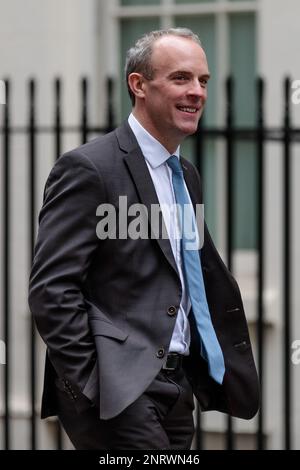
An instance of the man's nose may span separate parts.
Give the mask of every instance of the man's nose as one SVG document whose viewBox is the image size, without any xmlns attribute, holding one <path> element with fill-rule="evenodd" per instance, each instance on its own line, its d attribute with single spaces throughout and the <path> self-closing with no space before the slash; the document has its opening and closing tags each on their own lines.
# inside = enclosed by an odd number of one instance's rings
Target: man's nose
<svg viewBox="0 0 300 470">
<path fill-rule="evenodd" d="M 198 79 L 197 79 L 192 82 L 191 81 L 191 85 L 189 89 L 189 95 L 192 95 L 199 98 L 205 99 L 207 94 L 206 87 L 201 84 Z"/>
</svg>

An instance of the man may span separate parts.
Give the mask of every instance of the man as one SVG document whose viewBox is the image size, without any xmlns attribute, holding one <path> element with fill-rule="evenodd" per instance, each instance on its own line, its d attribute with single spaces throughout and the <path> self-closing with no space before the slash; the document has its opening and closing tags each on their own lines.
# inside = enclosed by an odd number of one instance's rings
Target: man
<svg viewBox="0 0 300 470">
<path fill-rule="evenodd" d="M 188 236 L 181 210 L 186 208 L 195 224 L 198 205 L 202 202 L 199 176 L 194 167 L 179 155 L 179 145 L 185 137 L 195 132 L 207 98 L 208 64 L 198 37 L 188 30 L 179 28 L 149 33 L 140 39 L 127 54 L 126 77 L 133 110 L 128 120 L 112 133 L 94 140 L 62 156 L 52 170 L 46 184 L 35 257 L 30 280 L 30 305 L 41 335 L 47 345 L 47 350 L 42 417 L 57 414 L 76 449 L 189 449 L 193 438 L 193 393 L 199 401 L 202 410 L 217 410 L 246 419 L 253 417 L 258 407 L 258 383 L 240 294 L 236 283 L 221 260 L 206 229 L 202 249 L 186 249 Z M 100 217 L 108 207 L 116 209 L 115 225 L 124 221 L 120 196 L 126 199 L 128 210 L 127 230 L 133 220 L 130 209 L 140 203 L 146 209 L 148 236 L 125 236 L 120 226 L 110 227 L 105 238 Z M 162 225 L 167 235 L 152 236 L 157 223 L 150 216 L 152 206 L 161 206 L 164 220 Z M 196 239 L 201 239 L 201 227 L 194 230 Z"/>
</svg>

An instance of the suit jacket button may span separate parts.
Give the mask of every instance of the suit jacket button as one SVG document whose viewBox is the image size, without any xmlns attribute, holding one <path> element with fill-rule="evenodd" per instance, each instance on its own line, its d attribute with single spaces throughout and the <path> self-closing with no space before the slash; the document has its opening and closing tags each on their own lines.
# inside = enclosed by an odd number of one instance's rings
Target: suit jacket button
<svg viewBox="0 0 300 470">
<path fill-rule="evenodd" d="M 167 311 L 168 315 L 170 316 L 174 316 L 176 314 L 177 310 L 175 306 L 170 306 Z"/>
<path fill-rule="evenodd" d="M 165 354 L 165 351 L 163 347 L 161 348 L 159 348 L 156 354 L 158 358 L 163 358 Z"/>
</svg>

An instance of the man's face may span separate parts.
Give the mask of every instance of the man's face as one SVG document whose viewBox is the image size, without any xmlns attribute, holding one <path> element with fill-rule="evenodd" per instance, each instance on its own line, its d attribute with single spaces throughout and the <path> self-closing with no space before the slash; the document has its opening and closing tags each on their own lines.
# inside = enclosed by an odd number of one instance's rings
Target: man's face
<svg viewBox="0 0 300 470">
<path fill-rule="evenodd" d="M 196 132 L 199 120 L 203 111 L 207 96 L 207 82 L 209 78 L 208 64 L 203 49 L 195 42 L 190 39 L 173 36 L 165 36 L 155 42 L 152 55 L 152 63 L 154 74 L 151 80 L 143 79 L 143 97 L 141 101 L 142 123 L 147 130 L 168 149 L 171 154 L 185 137 Z"/>
</svg>

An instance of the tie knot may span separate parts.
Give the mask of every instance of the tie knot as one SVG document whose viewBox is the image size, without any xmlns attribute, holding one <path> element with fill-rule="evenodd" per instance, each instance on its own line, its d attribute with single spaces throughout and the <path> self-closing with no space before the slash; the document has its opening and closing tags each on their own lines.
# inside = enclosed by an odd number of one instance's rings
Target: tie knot
<svg viewBox="0 0 300 470">
<path fill-rule="evenodd" d="M 172 155 L 172 156 L 168 158 L 167 163 L 172 170 L 173 172 L 182 174 L 183 172 L 181 164 L 178 157 L 176 155 Z"/>
</svg>

